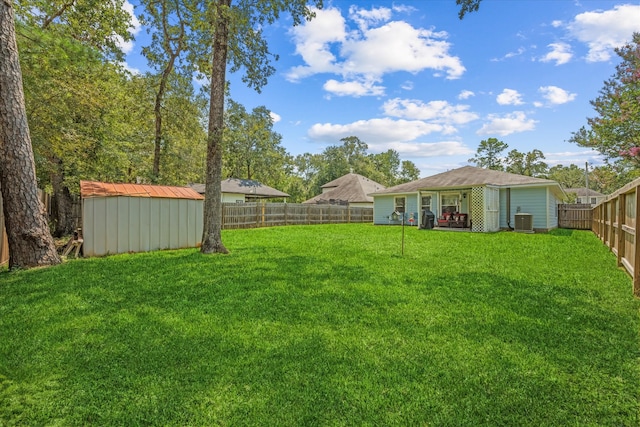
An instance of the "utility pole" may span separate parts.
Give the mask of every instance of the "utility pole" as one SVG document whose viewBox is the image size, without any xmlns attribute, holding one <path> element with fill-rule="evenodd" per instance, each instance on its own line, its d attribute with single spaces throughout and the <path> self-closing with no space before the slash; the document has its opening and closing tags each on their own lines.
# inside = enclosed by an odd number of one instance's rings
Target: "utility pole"
<svg viewBox="0 0 640 427">
<path fill-rule="evenodd" d="M 585 162 L 585 175 L 586 191 L 586 195 L 587 201 L 588 203 L 590 199 L 589 196 L 589 186 L 588 167 L 588 162 Z"/>
</svg>

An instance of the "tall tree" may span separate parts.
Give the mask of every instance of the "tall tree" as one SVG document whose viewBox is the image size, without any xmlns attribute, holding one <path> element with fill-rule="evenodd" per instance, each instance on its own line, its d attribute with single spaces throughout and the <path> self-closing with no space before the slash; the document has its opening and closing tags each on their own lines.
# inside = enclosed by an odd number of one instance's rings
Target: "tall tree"
<svg viewBox="0 0 640 427">
<path fill-rule="evenodd" d="M 400 175 L 399 179 L 398 184 L 403 183 L 410 182 L 419 179 L 420 171 L 416 165 L 412 161 L 404 160 L 402 162 Z"/>
<path fill-rule="evenodd" d="M 217 0 L 207 4 L 206 15 L 213 33 L 212 55 L 210 85 L 210 105 L 207 146 L 207 169 L 206 173 L 203 233 L 201 251 L 205 253 L 228 253 L 221 239 L 222 212 L 221 189 L 224 113 L 226 70 L 228 56 L 231 63 L 230 71 L 234 72 L 243 67 L 246 71 L 243 80 L 248 86 L 260 91 L 274 70 L 270 63 L 271 54 L 261 32 L 264 25 L 274 23 L 284 11 L 292 16 L 294 26 L 300 24 L 303 20 L 313 18 L 313 13 L 305 0 L 273 1 L 238 0 L 237 5 L 232 7 L 232 0 Z M 322 7 L 322 0 L 316 0 L 312 3 L 318 8 Z"/>
<path fill-rule="evenodd" d="M 482 0 L 456 0 L 456 4 L 460 6 L 459 15 L 458 15 L 460 19 L 463 19 L 466 15 L 468 13 L 474 12 L 478 10 Z"/>
<path fill-rule="evenodd" d="M 620 62 L 616 67 L 616 73 L 606 82 L 595 100 L 589 101 L 598 115 L 587 119 L 588 127 L 583 127 L 573 134 L 569 141 L 584 147 L 593 148 L 602 154 L 607 161 L 618 163 L 625 168 L 640 169 L 640 33 L 633 33 L 632 42 L 614 50 L 620 58 Z"/>
<path fill-rule="evenodd" d="M 208 130 L 206 186 L 203 234 L 201 252 L 206 253 L 227 253 L 221 239 L 221 216 L 222 212 L 221 191 L 221 179 L 225 86 L 227 60 L 229 57 L 231 73 L 243 68 L 247 71 L 242 80 L 250 87 L 259 91 L 266 83 L 269 76 L 275 71 L 269 60 L 271 56 L 261 30 L 267 24 L 273 24 L 283 12 L 287 12 L 292 16 L 293 25 L 298 25 L 304 21 L 311 19 L 314 15 L 309 3 L 317 8 L 322 8 L 323 0 L 314 0 L 310 2 L 303 0 L 238 0 L 234 7 L 231 0 L 216 0 L 207 3 L 202 7 L 206 21 L 203 33 L 213 34 L 213 53 L 210 72 L 211 91 Z M 481 0 L 455 0 L 461 7 L 459 17 L 464 17 L 466 13 L 476 11 Z"/>
<path fill-rule="evenodd" d="M 296 156 L 293 161 L 294 168 L 293 172 L 293 176 L 285 191 L 292 196 L 290 200 L 294 202 L 301 202 L 321 193 L 321 187 L 324 183 L 319 181 L 319 172 L 322 168 L 324 164 L 324 160 L 322 154 L 315 154 L 305 153 Z"/>
<path fill-rule="evenodd" d="M 476 153 L 474 157 L 468 160 L 470 163 L 474 163 L 479 167 L 492 170 L 502 171 L 504 168 L 500 154 L 509 147 L 507 144 L 495 138 L 489 138 L 489 139 L 481 141 Z"/>
<path fill-rule="evenodd" d="M 387 187 L 395 185 L 400 180 L 400 169 L 401 161 L 398 152 L 392 149 L 390 149 L 384 152 L 375 154 L 368 155 L 369 165 L 359 173 Z"/>
<path fill-rule="evenodd" d="M 130 41 L 133 37 L 129 31 L 131 18 L 128 12 L 123 8 L 124 0 L 23 0 L 16 3 L 17 11 L 16 13 L 26 25 L 37 27 L 58 34 L 69 36 L 86 46 L 90 46 L 99 50 L 107 59 L 124 60 L 124 55 L 119 45 L 119 41 Z"/>
<path fill-rule="evenodd" d="M 542 161 L 545 158 L 543 153 L 539 150 L 535 149 L 529 152 L 525 153 L 520 152 L 514 149 L 509 152 L 505 160 L 506 166 L 506 171 L 510 173 L 535 177 L 541 177 L 546 175 L 548 167 L 546 163 Z"/>
<path fill-rule="evenodd" d="M 574 164 L 571 164 L 567 167 L 561 165 L 557 165 L 550 168 L 548 172 L 548 178 L 557 182 L 564 188 L 575 188 L 584 187 L 586 182 L 585 175 L 585 170 Z"/>
<path fill-rule="evenodd" d="M 640 173 L 640 170 L 626 171 L 619 167 L 615 167 L 611 165 L 602 165 L 593 168 L 589 175 L 589 181 L 590 187 L 604 194 L 608 194 L 612 193 L 638 177 Z"/>
<path fill-rule="evenodd" d="M 241 104 L 228 99 L 225 115 L 223 176 L 247 179 L 254 179 L 271 186 L 277 186 L 284 183 L 284 175 L 293 169 L 292 160 L 281 143 L 282 136 L 273 130 L 273 121 L 270 111 L 264 106 L 255 107 L 249 114 Z"/>
<path fill-rule="evenodd" d="M 0 185 L 3 201 L 3 210 L 8 238 L 10 253 L 9 268 L 55 265 L 60 262 L 44 214 L 43 206 L 38 197 L 35 164 L 31 143 L 24 100 L 21 71 L 15 35 L 14 14 L 12 3 L 8 0 L 0 0 Z"/>
<path fill-rule="evenodd" d="M 47 178 L 41 181 L 52 194 L 52 205 L 54 232 L 56 236 L 70 234 L 77 225 L 72 213 L 72 192 L 68 185 L 78 187 L 77 176 L 73 172 L 77 165 L 83 163 L 81 159 L 92 156 L 103 141 L 104 116 L 110 96 L 115 97 L 119 84 L 109 87 L 102 82 L 105 77 L 109 80 L 117 79 L 120 72 L 111 60 L 124 58 L 117 41 L 131 39 L 129 28 L 131 17 L 123 8 L 124 0 L 116 0 L 107 2 L 96 0 L 26 0 L 17 3 L 19 18 L 18 32 L 22 67 L 26 90 L 25 95 L 38 176 Z"/>
<path fill-rule="evenodd" d="M 192 11 L 194 6 L 190 1 L 166 0 L 143 0 L 144 13 L 140 16 L 142 23 L 147 25 L 148 31 L 152 33 L 150 45 L 143 48 L 142 52 L 150 65 L 157 73 L 157 82 L 155 91 L 154 112 L 155 125 L 154 130 L 154 153 L 152 175 L 152 182 L 160 182 L 160 159 L 164 142 L 163 125 L 163 105 L 168 83 L 172 73 L 177 72 L 189 77 L 195 72 L 195 64 L 180 61 L 182 56 L 197 49 L 193 43 L 194 39 L 189 37 L 190 25 L 194 20 Z M 178 67 L 177 62 L 183 63 L 183 67 Z"/>
</svg>

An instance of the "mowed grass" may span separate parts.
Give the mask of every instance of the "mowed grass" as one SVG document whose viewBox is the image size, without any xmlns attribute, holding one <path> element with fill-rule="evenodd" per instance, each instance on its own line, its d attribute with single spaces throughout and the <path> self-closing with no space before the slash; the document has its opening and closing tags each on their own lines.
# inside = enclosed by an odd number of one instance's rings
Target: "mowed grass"
<svg viewBox="0 0 640 427">
<path fill-rule="evenodd" d="M 639 425 L 640 355 L 638 300 L 633 299 L 630 278 L 616 266 L 615 256 L 590 232 L 557 230 L 549 234 L 478 234 L 405 229 L 405 255 L 401 255 L 401 228 L 355 224 L 223 231 L 229 255 L 204 256 L 194 249 L 72 260 L 58 267 L 0 274 L 0 425 L 359 426 L 635 426 Z"/>
</svg>

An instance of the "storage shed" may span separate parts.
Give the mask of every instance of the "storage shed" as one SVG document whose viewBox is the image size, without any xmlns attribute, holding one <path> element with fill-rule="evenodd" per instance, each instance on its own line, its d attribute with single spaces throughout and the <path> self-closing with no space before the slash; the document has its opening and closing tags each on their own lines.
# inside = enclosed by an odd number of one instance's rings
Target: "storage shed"
<svg viewBox="0 0 640 427">
<path fill-rule="evenodd" d="M 98 256 L 121 253 L 183 248 L 200 246 L 203 228 L 203 197 L 191 188 L 153 185 L 106 183 L 81 180 L 83 252 L 84 256 Z"/>
</svg>

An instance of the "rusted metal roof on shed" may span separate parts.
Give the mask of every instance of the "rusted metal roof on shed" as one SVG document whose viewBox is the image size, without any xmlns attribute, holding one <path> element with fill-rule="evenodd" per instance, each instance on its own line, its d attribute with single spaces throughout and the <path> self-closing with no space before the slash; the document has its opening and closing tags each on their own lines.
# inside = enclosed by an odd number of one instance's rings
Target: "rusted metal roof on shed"
<svg viewBox="0 0 640 427">
<path fill-rule="evenodd" d="M 168 186 L 124 183 L 110 183 L 91 181 L 80 181 L 81 198 L 126 196 L 131 197 L 171 198 L 178 199 L 186 199 L 201 200 L 205 198 L 192 189 L 187 187 Z"/>
</svg>

